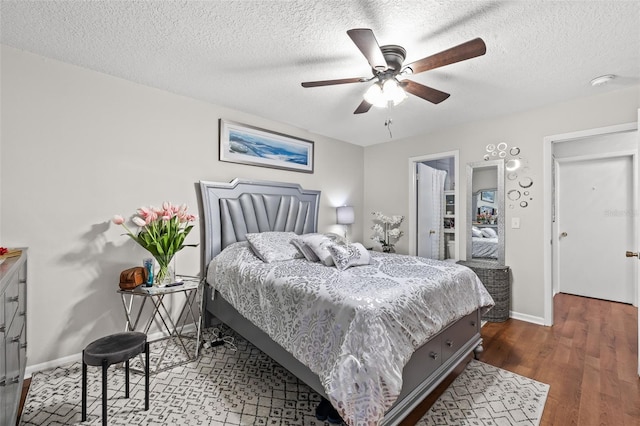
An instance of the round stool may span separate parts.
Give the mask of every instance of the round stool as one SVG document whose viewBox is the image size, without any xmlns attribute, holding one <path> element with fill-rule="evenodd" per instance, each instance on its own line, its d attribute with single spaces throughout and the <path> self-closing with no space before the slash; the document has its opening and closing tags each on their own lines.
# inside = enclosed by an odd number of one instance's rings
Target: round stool
<svg viewBox="0 0 640 426">
<path fill-rule="evenodd" d="M 125 398 L 129 398 L 129 360 L 139 354 L 145 352 L 145 411 L 149 410 L 149 344 L 145 333 L 137 332 L 121 332 L 101 338 L 91 343 L 83 350 L 82 381 L 82 421 L 86 421 L 87 415 L 87 365 L 102 367 L 102 424 L 107 426 L 107 370 L 110 365 L 125 362 Z"/>
</svg>

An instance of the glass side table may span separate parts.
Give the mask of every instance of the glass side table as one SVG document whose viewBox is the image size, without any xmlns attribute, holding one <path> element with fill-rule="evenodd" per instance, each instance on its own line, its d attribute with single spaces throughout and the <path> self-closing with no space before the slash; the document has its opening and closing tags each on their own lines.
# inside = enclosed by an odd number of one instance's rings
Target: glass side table
<svg viewBox="0 0 640 426">
<path fill-rule="evenodd" d="M 202 322 L 202 286 L 203 280 L 198 277 L 177 275 L 177 279 L 182 279 L 182 285 L 167 287 L 146 287 L 142 285 L 130 290 L 118 290 L 122 300 L 126 320 L 125 331 L 141 331 L 148 335 L 152 324 L 157 323 L 162 336 L 149 341 L 151 349 L 151 360 L 150 373 L 155 374 L 192 361 L 198 358 L 200 345 Z M 177 311 L 172 309 L 171 300 L 182 302 Z M 147 301 L 150 301 L 151 313 L 143 311 Z M 143 369 L 132 366 L 131 371 L 144 373 Z M 189 318 L 195 327 L 195 331 L 188 331 L 184 328 L 190 329 Z"/>
</svg>

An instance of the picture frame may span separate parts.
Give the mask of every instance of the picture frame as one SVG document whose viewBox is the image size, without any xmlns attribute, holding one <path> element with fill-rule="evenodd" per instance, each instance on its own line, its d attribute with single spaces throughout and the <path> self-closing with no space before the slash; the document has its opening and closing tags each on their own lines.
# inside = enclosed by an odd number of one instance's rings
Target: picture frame
<svg viewBox="0 0 640 426">
<path fill-rule="evenodd" d="M 273 168 L 308 173 L 314 173 L 314 142 L 312 141 L 236 122 L 219 119 L 219 161 Z"/>
<path fill-rule="evenodd" d="M 494 215 L 495 213 L 495 209 L 491 207 L 487 206 L 482 206 L 478 208 L 478 214 L 485 214 Z"/>
<path fill-rule="evenodd" d="M 491 202 L 492 204 L 495 200 L 495 191 L 481 191 L 480 197 L 482 201 Z"/>
</svg>

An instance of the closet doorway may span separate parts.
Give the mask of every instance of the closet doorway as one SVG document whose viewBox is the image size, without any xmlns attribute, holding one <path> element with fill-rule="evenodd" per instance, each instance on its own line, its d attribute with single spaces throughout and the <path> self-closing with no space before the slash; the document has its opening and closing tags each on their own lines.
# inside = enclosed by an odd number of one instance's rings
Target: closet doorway
<svg viewBox="0 0 640 426">
<path fill-rule="evenodd" d="M 449 259 L 459 260 L 459 237 L 458 233 L 459 225 L 458 218 L 460 209 L 457 183 L 459 179 L 458 151 L 454 151 L 418 157 L 409 158 L 409 165 L 412 193 L 409 212 L 409 254 L 440 260 Z"/>
</svg>

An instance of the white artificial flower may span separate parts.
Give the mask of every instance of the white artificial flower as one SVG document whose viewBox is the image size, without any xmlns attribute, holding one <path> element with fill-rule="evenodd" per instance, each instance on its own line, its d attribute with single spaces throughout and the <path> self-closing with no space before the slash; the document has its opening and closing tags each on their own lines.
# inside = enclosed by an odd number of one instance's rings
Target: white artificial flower
<svg viewBox="0 0 640 426">
<path fill-rule="evenodd" d="M 371 239 L 378 242 L 384 246 L 393 246 L 392 240 L 397 240 L 405 234 L 398 228 L 402 223 L 404 219 L 404 216 L 398 215 L 387 216 L 378 211 L 371 212 L 374 217 L 374 223 L 371 229 L 373 230 L 374 234 Z"/>
<path fill-rule="evenodd" d="M 395 228 L 388 231 L 388 236 L 391 237 L 396 238 L 400 238 L 403 234 L 403 233 L 400 229 L 396 228 Z"/>
<path fill-rule="evenodd" d="M 404 219 L 404 216 L 400 215 L 395 215 L 391 217 L 391 221 L 390 224 L 395 225 L 400 225 Z"/>
</svg>

